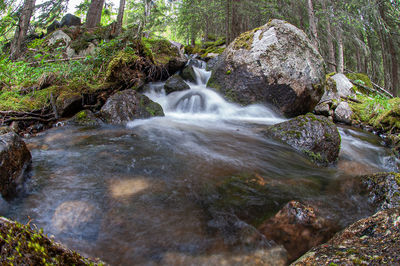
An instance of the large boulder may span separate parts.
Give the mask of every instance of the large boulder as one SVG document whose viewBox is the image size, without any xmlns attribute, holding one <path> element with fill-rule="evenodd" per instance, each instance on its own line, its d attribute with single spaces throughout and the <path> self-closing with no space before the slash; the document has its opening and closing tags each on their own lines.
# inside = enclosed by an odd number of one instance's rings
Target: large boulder
<svg viewBox="0 0 400 266">
<path fill-rule="evenodd" d="M 333 223 L 320 216 L 316 210 L 312 206 L 303 204 L 296 201 L 291 201 L 284 206 L 274 217 L 267 220 L 260 226 L 259 231 L 269 239 L 274 240 L 276 243 L 284 245 L 284 246 L 288 252 L 288 258 L 290 262 L 298 258 L 311 248 L 323 243 L 331 238 L 336 231 Z"/>
<path fill-rule="evenodd" d="M 190 86 L 185 82 L 181 76 L 177 75 L 173 75 L 167 80 L 164 86 L 165 92 L 168 94 L 176 91 L 180 91 L 189 90 L 190 88 Z"/>
<path fill-rule="evenodd" d="M 325 166 L 336 161 L 339 154 L 341 139 L 337 128 L 328 118 L 321 116 L 317 116 L 309 113 L 309 114 L 297 117 L 291 120 L 268 127 L 261 131 L 267 136 L 274 138 L 283 142 L 291 146 L 295 149 L 309 156 L 309 158 L 317 164 Z"/>
<path fill-rule="evenodd" d="M 65 26 L 69 27 L 74 26 L 80 26 L 81 24 L 81 19 L 78 17 L 74 15 L 70 14 L 66 14 L 62 19 L 60 25 L 60 27 L 64 27 Z"/>
<path fill-rule="evenodd" d="M 11 198 L 15 196 L 17 191 L 17 187 L 23 182 L 24 178 L 25 169 L 30 165 L 31 161 L 31 155 L 24 142 L 18 135 L 13 132 L 11 132 L 0 136 L 0 192 L 3 197 L 7 199 Z"/>
<path fill-rule="evenodd" d="M 325 75 L 325 65 L 323 59 L 307 37 L 305 33 L 287 22 L 279 20 L 272 20 L 260 28 L 244 33 L 234 40 L 220 56 L 207 85 L 218 90 L 231 100 L 245 105 L 255 103 L 271 104 L 275 106 L 284 114 L 291 117 L 312 111 L 321 98 L 324 91 Z"/>
<path fill-rule="evenodd" d="M 104 105 L 101 110 L 102 117 L 109 123 L 114 124 L 122 124 L 131 121 L 135 119 L 143 119 L 152 117 L 157 116 L 165 116 L 161 106 L 151 100 L 146 96 L 139 93 L 131 89 L 128 89 L 114 94 L 108 99 Z"/>
<path fill-rule="evenodd" d="M 399 243 L 400 235 L 400 207 L 392 209 L 381 211 L 370 217 L 359 220 L 334 236 L 330 241 L 317 247 L 312 249 L 291 265 L 381 265 L 385 264 L 390 265 L 398 265 L 400 260 L 400 247 Z"/>
<path fill-rule="evenodd" d="M 354 86 L 350 81 L 345 75 L 341 73 L 337 73 L 330 78 L 335 81 L 336 85 L 336 89 L 339 96 L 340 97 L 353 97 L 355 96 L 355 92 L 353 89 Z"/>
<path fill-rule="evenodd" d="M 181 74 L 182 78 L 190 82 L 195 83 L 196 83 L 196 75 L 193 66 L 189 65 L 182 70 Z"/>
</svg>

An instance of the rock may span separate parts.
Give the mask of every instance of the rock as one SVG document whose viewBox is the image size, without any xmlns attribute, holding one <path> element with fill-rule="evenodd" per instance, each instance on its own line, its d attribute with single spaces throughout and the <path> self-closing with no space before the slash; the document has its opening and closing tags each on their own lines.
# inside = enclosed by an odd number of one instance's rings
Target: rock
<svg viewBox="0 0 400 266">
<path fill-rule="evenodd" d="M 205 68 L 207 63 L 205 61 L 194 58 L 190 58 L 187 64 L 187 66 L 192 66 L 203 69 Z"/>
<path fill-rule="evenodd" d="M 215 67 L 218 62 L 219 56 L 215 57 L 211 59 L 207 62 L 206 69 L 208 71 L 213 71 Z"/>
<path fill-rule="evenodd" d="M 354 97 L 355 95 L 355 91 L 354 93 L 353 86 L 354 86 L 350 81 L 345 75 L 341 73 L 337 73 L 330 78 L 335 81 L 336 85 L 336 89 L 339 96 L 340 97 Z"/>
<path fill-rule="evenodd" d="M 274 247 L 269 249 L 257 249 L 244 252 L 235 252 L 233 255 L 228 253 L 224 254 L 225 253 L 206 255 L 199 255 L 197 256 L 188 254 L 180 253 L 170 253 L 165 254 L 162 260 L 162 265 L 207 265 L 214 266 L 227 265 L 238 266 L 247 265 L 251 266 L 262 265 L 268 265 L 281 266 L 287 265 L 287 256 L 286 251 L 283 247 L 279 246 Z"/>
<path fill-rule="evenodd" d="M 169 94 L 175 91 L 180 91 L 189 90 L 190 88 L 191 87 L 187 84 L 186 83 L 181 76 L 177 75 L 174 75 L 168 79 L 165 84 L 164 87 L 166 93 Z"/>
<path fill-rule="evenodd" d="M 276 243 L 284 245 L 284 246 L 288 252 L 288 258 L 290 262 L 298 258 L 311 248 L 325 242 L 335 233 L 336 229 L 333 223 L 319 216 L 316 210 L 312 206 L 303 204 L 296 201 L 291 201 L 284 206 L 274 217 L 269 219 L 262 224 L 259 229 L 261 233 L 265 235 L 267 239 L 274 240 Z"/>
<path fill-rule="evenodd" d="M 332 109 L 336 108 L 337 104 L 337 102 L 340 102 L 341 100 L 337 90 L 336 82 L 329 76 L 327 76 L 326 81 L 325 91 L 319 103 L 319 104 L 324 103 L 328 103 Z M 336 106 L 332 106 L 332 104 L 336 104 Z"/>
<path fill-rule="evenodd" d="M 89 110 L 83 110 L 78 113 L 72 118 L 67 122 L 70 124 L 72 124 L 80 126 L 98 126 L 102 124 L 103 123 L 102 120 L 95 116 L 95 114 Z"/>
<path fill-rule="evenodd" d="M 90 55 L 95 55 L 97 46 L 92 43 L 89 43 L 89 46 L 85 49 L 79 52 L 78 56 L 82 57 L 86 57 Z"/>
<path fill-rule="evenodd" d="M 314 113 L 318 115 L 329 116 L 330 114 L 330 107 L 328 103 L 323 103 L 319 104 L 315 107 L 314 112 Z"/>
<path fill-rule="evenodd" d="M 66 14 L 62 19 L 60 25 L 62 27 L 81 26 L 81 19 L 78 17 L 74 15 L 70 14 Z"/>
<path fill-rule="evenodd" d="M 157 116 L 165 116 L 161 106 L 159 104 L 152 101 L 146 96 L 138 93 L 136 91 L 128 89 L 124 91 L 118 92 L 114 94 L 108 99 L 104 105 L 101 110 L 102 117 L 109 123 L 116 124 L 122 124 L 131 121 L 135 119 L 143 119 L 152 117 Z"/>
<path fill-rule="evenodd" d="M 169 60 L 166 67 L 170 75 L 174 75 L 177 72 L 183 69 L 187 62 L 187 61 L 188 60 L 183 57 L 177 57 Z"/>
<path fill-rule="evenodd" d="M 185 80 L 194 83 L 196 83 L 196 75 L 194 71 L 193 66 L 186 66 L 183 70 L 181 74 L 181 77 Z"/>
<path fill-rule="evenodd" d="M 2 135 L 7 133 L 14 132 L 14 129 L 11 127 L 4 126 L 0 127 L 0 135 Z"/>
<path fill-rule="evenodd" d="M 70 44 L 71 40 L 71 38 L 65 33 L 61 30 L 56 30 L 58 31 L 53 32 L 48 39 L 48 42 L 50 46 L 52 46 L 61 41 L 64 42 L 64 45 L 67 46 Z"/>
<path fill-rule="evenodd" d="M 396 173 L 377 173 L 372 175 L 366 175 L 361 177 L 362 184 L 365 186 L 369 194 L 370 201 L 380 210 L 400 207 L 400 174 Z"/>
<path fill-rule="evenodd" d="M 291 265 L 381 265 L 385 264 L 392 265 L 398 265 L 400 258 L 400 247 L 399 243 L 400 235 L 400 208 L 395 208 L 378 212 L 374 215 L 356 222 L 337 234 L 330 240 L 326 243 L 312 249 Z"/>
<path fill-rule="evenodd" d="M 59 113 L 61 117 L 70 117 L 74 115 L 83 109 L 82 100 L 83 102 L 83 97 L 79 94 L 74 94 L 70 95 L 60 96 L 57 98 L 56 105 L 58 109 L 58 113 Z"/>
<path fill-rule="evenodd" d="M 351 108 L 349 104 L 346 102 L 340 102 L 338 106 L 336 108 L 334 112 L 334 119 L 337 123 L 338 122 L 350 125 L 352 124 L 352 117 L 353 113 Z"/>
<path fill-rule="evenodd" d="M 316 116 L 312 114 L 306 114 L 308 115 L 299 116 L 291 120 L 265 128 L 262 132 L 268 137 L 272 137 L 290 145 L 295 149 L 309 156 L 311 160 L 320 165 L 325 166 L 336 161 L 339 154 L 341 139 L 337 127 L 328 119 L 322 116 Z"/>
<path fill-rule="evenodd" d="M 55 31 L 57 29 L 61 27 L 61 25 L 59 21 L 57 20 L 54 21 L 54 22 L 50 24 L 47 28 L 47 34 L 51 34 L 50 33 Z"/>
<path fill-rule="evenodd" d="M 96 238 L 100 225 L 101 212 L 93 205 L 89 203 L 82 201 L 68 201 L 59 205 L 56 209 L 54 214 L 52 218 L 52 226 L 56 234 L 63 235 L 80 235 L 91 238 Z"/>
<path fill-rule="evenodd" d="M 2 196 L 6 199 L 10 199 L 16 196 L 17 191 L 17 187 L 24 181 L 24 176 L 26 168 L 30 165 L 31 161 L 31 154 L 27 148 L 24 142 L 18 135 L 13 132 L 11 132 L 1 135 L 0 136 L 0 192 Z"/>
<path fill-rule="evenodd" d="M 0 259 L 0 264 L 3 265 L 89 265 L 105 265 L 105 263 L 97 259 L 86 258 L 58 243 L 41 232 L 33 229 L 28 225 L 21 224 L 7 219 L 3 217 L 0 217 L 0 246 L 2 247 Z M 12 257 L 12 262 L 10 261 Z"/>
<path fill-rule="evenodd" d="M 275 106 L 284 114 L 291 117 L 312 111 L 321 98 L 324 91 L 325 75 L 325 67 L 323 59 L 307 37 L 305 33 L 287 22 L 279 20 L 272 20 L 264 26 L 242 34 L 232 42 L 220 56 L 207 86 L 218 90 L 231 100 L 245 105 L 255 103 L 271 104 Z"/>
</svg>

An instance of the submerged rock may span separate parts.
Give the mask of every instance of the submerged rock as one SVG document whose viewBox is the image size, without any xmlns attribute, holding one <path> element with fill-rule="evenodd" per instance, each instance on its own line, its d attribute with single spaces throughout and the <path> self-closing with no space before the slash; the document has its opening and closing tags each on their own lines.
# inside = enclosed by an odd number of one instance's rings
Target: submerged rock
<svg viewBox="0 0 400 266">
<path fill-rule="evenodd" d="M 278 246 L 268 249 L 259 249 L 251 250 L 244 252 L 237 252 L 233 255 L 228 253 L 226 254 L 223 253 L 207 255 L 192 255 L 181 253 L 168 253 L 163 257 L 161 265 L 207 265 L 214 266 L 227 265 L 238 266 L 247 265 L 251 266 L 262 265 L 268 265 L 281 266 L 287 265 L 287 256 L 286 251 L 282 246 Z"/>
<path fill-rule="evenodd" d="M 31 161 L 31 154 L 27 148 L 24 142 L 18 135 L 13 132 L 11 132 L 0 136 L 0 191 L 1 195 L 5 198 L 11 198 L 15 196 L 17 191 L 17 187 L 23 182 L 26 168 L 30 165 Z"/>
<path fill-rule="evenodd" d="M 177 75 L 173 75 L 167 80 L 164 86 L 164 87 L 166 94 L 169 94 L 173 92 L 178 91 L 189 90 L 190 88 L 188 84 L 186 84 L 186 83 L 181 76 Z"/>
<path fill-rule="evenodd" d="M 57 207 L 54 214 L 52 218 L 52 225 L 56 233 L 60 235 L 84 235 L 91 238 L 96 238 L 98 233 L 99 228 L 101 223 L 100 221 L 101 215 L 100 211 L 93 205 L 89 203 L 81 201 L 69 201 L 63 203 Z"/>
<path fill-rule="evenodd" d="M 398 265 L 400 258 L 400 247 L 399 243 L 400 237 L 400 207 L 392 209 L 381 211 L 370 217 L 358 221 L 348 227 L 344 230 L 338 233 L 328 242 L 312 249 L 295 262 L 292 265 L 380 265 L 384 264 L 393 265 Z"/>
<path fill-rule="evenodd" d="M 366 175 L 361 177 L 361 181 L 366 188 L 369 194 L 370 199 L 372 203 L 378 206 L 378 210 L 388 209 L 398 207 L 400 207 L 400 174 L 396 173 L 377 173 L 372 175 Z"/>
<path fill-rule="evenodd" d="M 336 162 L 339 154 L 341 139 L 337 127 L 328 119 L 322 116 L 318 116 L 311 114 L 307 114 L 279 124 L 274 125 L 263 130 L 262 131 L 266 136 L 275 138 L 289 145 L 295 149 L 307 155 L 311 160 L 320 165 L 326 166 L 331 163 Z"/>
<path fill-rule="evenodd" d="M 27 225 L 25 225 L 0 217 L 0 246 L 2 247 L 0 251 L 0 264 L 3 265 L 105 265 L 103 261 L 85 258 L 77 253 L 50 239 L 42 233 L 32 229 Z"/>
<path fill-rule="evenodd" d="M 263 26 L 245 33 L 236 38 L 220 56 L 207 85 L 218 90 L 231 100 L 245 105 L 255 103 L 271 104 L 275 106 L 284 114 L 291 117 L 312 111 L 315 106 L 320 100 L 324 91 L 325 75 L 325 70 L 323 58 L 313 46 L 305 33 L 287 22 L 279 20 L 273 20 Z"/>
<path fill-rule="evenodd" d="M 97 126 L 102 124 L 103 123 L 102 120 L 95 116 L 97 115 L 93 114 L 90 110 L 83 110 L 78 113 L 72 118 L 68 121 L 68 123 L 81 126 Z"/>
<path fill-rule="evenodd" d="M 267 239 L 274 240 L 276 243 L 284 245 L 288 253 L 289 262 L 295 260 L 311 248 L 316 246 L 328 240 L 337 231 L 333 225 L 333 223 L 319 216 L 316 210 L 312 206 L 306 205 L 296 201 L 291 201 L 284 206 L 274 217 L 265 221 L 259 228 L 260 232 L 265 235 Z"/>
<path fill-rule="evenodd" d="M 116 124 L 122 124 L 131 121 L 135 119 L 143 119 L 152 117 L 157 116 L 165 116 L 161 106 L 159 104 L 152 101 L 148 97 L 130 89 L 113 94 L 111 97 L 110 96 L 104 106 L 101 108 L 101 112 L 102 116 L 106 121 L 107 123 Z"/>
</svg>

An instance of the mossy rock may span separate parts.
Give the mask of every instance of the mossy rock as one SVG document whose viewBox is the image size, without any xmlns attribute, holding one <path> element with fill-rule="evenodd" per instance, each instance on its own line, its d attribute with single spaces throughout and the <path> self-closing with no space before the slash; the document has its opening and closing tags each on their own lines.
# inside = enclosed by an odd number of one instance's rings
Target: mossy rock
<svg viewBox="0 0 400 266">
<path fill-rule="evenodd" d="M 106 264 L 98 260 L 90 259 L 84 257 L 77 253 L 66 248 L 60 244 L 55 242 L 43 234 L 43 230 L 39 232 L 30 228 L 30 226 L 11 221 L 0 216 L 0 264 L 5 265 L 104 265 Z"/>
<path fill-rule="evenodd" d="M 69 123 L 80 126 L 98 126 L 102 124 L 102 120 L 97 117 L 89 110 L 83 110 L 79 112 L 70 120 L 67 122 Z"/>
<path fill-rule="evenodd" d="M 171 59 L 178 57 L 179 57 L 179 53 L 178 49 L 171 44 L 168 40 L 160 39 L 155 39 L 143 38 L 142 41 L 144 48 L 144 52 L 146 56 L 150 59 L 156 64 L 160 65 L 164 65 L 168 63 Z"/>
<path fill-rule="evenodd" d="M 369 88 L 373 88 L 373 85 L 370 79 L 367 74 L 361 73 L 348 73 L 350 74 L 346 74 L 346 77 L 354 82 L 355 82 L 355 86 L 358 83 L 365 86 Z"/>
</svg>

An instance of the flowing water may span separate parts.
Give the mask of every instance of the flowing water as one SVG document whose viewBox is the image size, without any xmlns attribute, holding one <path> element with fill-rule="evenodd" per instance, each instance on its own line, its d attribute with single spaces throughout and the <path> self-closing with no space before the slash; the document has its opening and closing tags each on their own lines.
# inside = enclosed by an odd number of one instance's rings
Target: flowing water
<svg viewBox="0 0 400 266">
<path fill-rule="evenodd" d="M 149 97 L 163 106 L 165 117 L 133 121 L 122 127 L 106 126 L 93 128 L 71 127 L 55 128 L 28 140 L 33 156 L 32 178 L 25 184 L 25 193 L 2 209 L 4 216 L 26 223 L 30 217 L 36 225 L 68 246 L 90 256 L 99 257 L 113 265 L 126 265 L 179 264 L 183 257 L 231 256 L 243 250 L 269 248 L 272 244 L 264 238 L 249 245 L 248 234 L 257 235 L 255 228 L 262 220 L 274 214 L 291 199 L 314 204 L 325 217 L 332 219 L 342 226 L 373 212 L 364 196 L 351 189 L 352 176 L 379 171 L 392 171 L 396 169 L 389 150 L 382 146 L 380 139 L 372 135 L 349 128 L 340 128 L 342 143 L 339 162 L 336 166 L 321 168 L 314 165 L 305 157 L 285 145 L 265 137 L 257 132 L 259 127 L 285 121 L 266 107 L 259 105 L 241 107 L 227 102 L 215 92 L 204 87 L 210 73 L 196 67 L 197 84 L 190 84 L 191 90 L 165 95 L 161 83 L 152 84 L 152 90 L 146 93 Z M 262 193 L 256 190 L 255 184 L 261 187 Z"/>
</svg>

